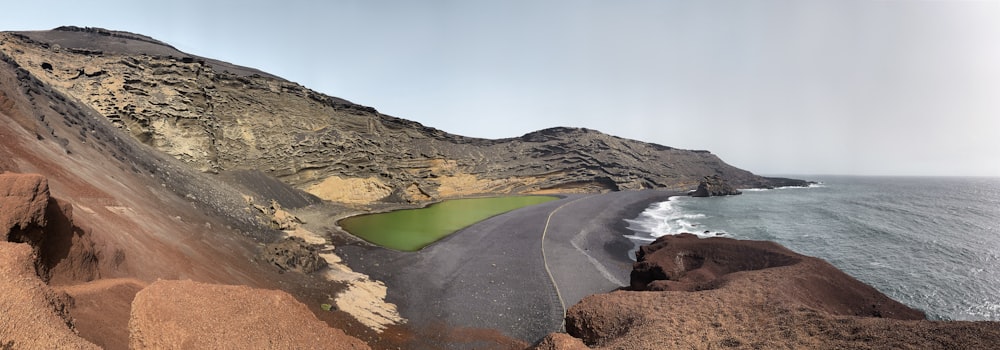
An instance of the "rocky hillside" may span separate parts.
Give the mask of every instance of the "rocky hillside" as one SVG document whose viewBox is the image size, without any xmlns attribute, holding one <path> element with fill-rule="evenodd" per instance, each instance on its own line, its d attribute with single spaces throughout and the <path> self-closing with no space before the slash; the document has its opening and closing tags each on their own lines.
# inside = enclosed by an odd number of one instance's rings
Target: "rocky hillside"
<svg viewBox="0 0 1000 350">
<path fill-rule="evenodd" d="M 269 196 L 246 190 L 239 181 L 229 182 L 217 175 L 198 171 L 124 134 L 113 122 L 89 106 L 32 75 L 3 51 L 0 55 L 0 276 L 0 314 L 13 316 L 0 318 L 0 348 L 35 348 L 86 347 L 86 341 L 108 349 L 129 348 L 131 305 L 139 290 L 158 280 L 190 280 L 212 284 L 249 286 L 255 290 L 282 290 L 292 295 L 326 324 L 363 337 L 368 328 L 354 320 L 352 315 L 339 310 L 322 311 L 321 304 L 330 303 L 349 286 L 318 276 L 284 272 L 261 256 L 261 247 L 282 237 L 246 198 L 260 195 L 260 204 L 270 203 L 264 198 L 281 197 L 307 203 L 312 199 L 258 172 L 237 172 L 230 178 L 252 183 Z M 299 316 L 288 316 L 290 327 L 298 327 Z M 213 287 L 191 293 L 215 293 Z M 227 319 L 214 312 L 218 322 L 225 324 Z M 261 304 L 260 308 L 273 308 L 273 304 Z M 178 336 L 181 329 L 166 335 Z M 17 176 L 9 173 L 39 174 Z M 279 321 L 261 319 L 265 324 Z M 241 313 L 241 308 L 226 309 Z M 259 306 L 240 304 L 251 309 Z"/>
<path fill-rule="evenodd" d="M 738 187 L 760 187 L 795 184 L 779 179 L 767 179 L 728 165 L 709 152 L 685 150 L 615 137 L 591 130 L 571 128 L 546 129 L 515 138 L 491 140 L 457 136 L 413 122 L 377 113 L 375 109 L 335 98 L 256 70 L 184 53 L 155 39 L 135 34 L 90 28 L 64 27 L 49 31 L 0 33 L 0 55 L 32 78 L 52 88 L 57 93 L 91 107 L 134 138 L 178 159 L 203 172 L 224 173 L 256 169 L 324 199 L 344 203 L 413 202 L 475 194 L 562 191 L 597 191 L 654 188 L 693 189 L 704 176 L 718 175 Z"/>
</svg>

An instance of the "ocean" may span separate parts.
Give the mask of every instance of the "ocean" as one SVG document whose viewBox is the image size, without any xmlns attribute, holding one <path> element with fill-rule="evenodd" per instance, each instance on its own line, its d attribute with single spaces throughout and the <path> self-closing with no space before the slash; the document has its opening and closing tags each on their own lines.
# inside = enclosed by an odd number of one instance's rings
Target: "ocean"
<svg viewBox="0 0 1000 350">
<path fill-rule="evenodd" d="M 907 305 L 922 310 L 933 320 L 1000 320 L 1000 178 L 971 178 L 818 176 L 806 178 L 821 183 L 807 188 L 784 188 L 768 190 L 744 190 L 744 195 L 706 198 L 675 197 L 668 201 L 653 204 L 636 218 L 625 220 L 634 234 L 627 237 L 637 244 L 647 244 L 659 236 L 689 231 L 703 237 L 720 236 L 741 239 L 775 241 L 799 253 L 824 259 L 843 271 Z"/>
</svg>

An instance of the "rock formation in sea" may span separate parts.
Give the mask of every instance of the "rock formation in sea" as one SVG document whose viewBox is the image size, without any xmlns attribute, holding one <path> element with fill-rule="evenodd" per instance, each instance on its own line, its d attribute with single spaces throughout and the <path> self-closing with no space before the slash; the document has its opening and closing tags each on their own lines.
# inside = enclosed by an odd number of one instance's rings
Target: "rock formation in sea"
<svg viewBox="0 0 1000 350">
<path fill-rule="evenodd" d="M 718 237 L 702 239 L 690 234 L 662 237 L 639 251 L 632 275 L 631 286 L 623 290 L 587 297 L 567 311 L 566 332 L 591 348 L 603 349 L 728 348 L 825 348 L 875 349 L 894 348 L 946 349 L 986 349 L 1000 342 L 1000 325 L 996 322 L 949 322 L 925 320 L 922 312 L 900 304 L 869 286 L 845 274 L 823 260 L 798 254 L 773 242 L 736 240 Z M 577 349 L 581 345 L 561 334 L 552 334 L 535 347 L 541 349 Z"/>
<path fill-rule="evenodd" d="M 716 175 L 706 176 L 699 182 L 697 189 L 689 194 L 690 196 L 697 197 L 722 196 L 743 194 L 742 192 L 735 188 L 720 176 Z"/>
</svg>

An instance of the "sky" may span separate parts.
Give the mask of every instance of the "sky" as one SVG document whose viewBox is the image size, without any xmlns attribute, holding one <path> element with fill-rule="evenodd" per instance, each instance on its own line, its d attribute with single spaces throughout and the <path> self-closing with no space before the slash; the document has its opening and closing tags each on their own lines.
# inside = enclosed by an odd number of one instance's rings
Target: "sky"
<svg viewBox="0 0 1000 350">
<path fill-rule="evenodd" d="M 135 32 L 162 40 L 185 52 L 260 69 L 321 92 L 377 108 L 381 112 L 461 135 L 488 138 L 514 137 L 539 129 L 557 126 L 586 127 L 618 136 L 680 148 L 710 150 L 728 163 L 761 174 L 953 175 L 1000 176 L 1000 0 L 988 1 L 822 1 L 800 0 L 778 1 L 601 1 L 579 0 L 549 1 L 298 1 L 202 1 L 139 2 L 111 1 L 19 2 L 5 5 L 0 17 L 0 30 L 40 30 L 65 25 L 88 26 Z"/>
</svg>

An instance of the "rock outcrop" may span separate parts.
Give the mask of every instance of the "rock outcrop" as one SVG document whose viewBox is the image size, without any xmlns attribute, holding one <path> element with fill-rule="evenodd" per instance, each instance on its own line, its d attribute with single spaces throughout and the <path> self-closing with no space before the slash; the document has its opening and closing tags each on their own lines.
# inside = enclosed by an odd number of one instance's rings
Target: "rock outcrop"
<svg viewBox="0 0 1000 350">
<path fill-rule="evenodd" d="M 705 178 L 700 181 L 696 190 L 690 193 L 690 196 L 695 197 L 726 196 L 729 195 L 739 195 L 743 193 L 735 188 L 720 176 L 716 175 L 703 177 Z"/>
<path fill-rule="evenodd" d="M 416 202 L 474 194 L 601 191 L 651 188 L 693 189 L 704 176 L 717 175 L 740 187 L 769 187 L 773 181 L 730 166 L 708 151 L 691 151 L 619 138 L 591 130 L 574 128 L 550 128 L 514 138 L 491 140 L 464 137 L 378 113 L 375 109 L 325 95 L 259 71 L 186 54 L 166 44 L 141 35 L 100 29 L 67 27 L 49 31 L 0 33 L 0 53 L 23 69 L 25 75 L 46 83 L 59 93 L 88 105 L 133 137 L 204 172 L 221 173 L 259 170 L 327 200 L 355 204 L 379 202 Z"/>
<path fill-rule="evenodd" d="M 50 196 L 48 181 L 43 175 L 35 174 L 2 173 L 0 177 L 0 241 L 6 241 L 29 244 L 33 249 L 36 256 L 35 265 L 38 274 L 45 282 L 49 282 L 55 274 L 56 283 L 68 280 L 86 281 L 97 277 L 98 255 L 89 236 L 72 222 L 72 207 Z"/>
<path fill-rule="evenodd" d="M 725 238 L 700 239 L 692 234 L 662 237 L 649 246 L 642 247 L 632 277 L 631 289 L 589 296 L 567 311 L 566 330 L 592 348 L 606 349 L 725 348 L 831 348 L 871 349 L 894 348 L 949 349 L 987 349 L 1000 340 L 1000 322 L 940 322 L 924 320 L 923 313 L 901 304 L 838 270 L 823 260 L 797 254 L 773 242 L 741 241 Z M 567 346 L 548 346 L 543 348 L 573 349 L 572 343 L 563 341 Z"/>
<path fill-rule="evenodd" d="M 252 173 L 236 186 L 215 175 L 194 171 L 185 164 L 131 138 L 91 107 L 36 78 L 8 55 L 5 37 L 0 42 L 0 102 L 0 172 L 14 171 L 36 173 L 43 175 L 0 175 L 5 194 L 0 198 L 3 242 L 27 251 L 28 257 L 0 251 L 2 301 L 0 305 L 0 348 L 71 348 L 88 346 L 87 341 L 109 349 L 128 348 L 127 318 L 135 291 L 150 280 L 188 278 L 207 282 L 267 289 L 281 288 L 303 300 L 315 301 L 315 308 L 346 287 L 318 276 L 279 273 L 258 258 L 261 246 L 280 237 L 281 233 L 268 227 L 247 204 L 243 195 L 251 195 L 267 203 L 271 198 L 302 206 L 317 201 L 314 197 L 289 193 L 298 191 L 274 181 L 263 183 Z M 343 311 L 324 312 L 324 321 L 339 328 L 352 329 L 353 323 Z M 28 267 L 8 275 L 8 258 L 16 260 L 11 266 Z M 98 77 L 97 71 L 85 70 L 84 76 Z M 64 321 L 73 319 L 78 335 Z M 49 326 L 60 323 L 65 332 Z M 272 192 L 283 197 L 263 196 Z M 352 334 L 364 333 L 355 327 Z"/>
<path fill-rule="evenodd" d="M 66 311 L 68 300 L 50 289 L 35 273 L 35 254 L 29 244 L 0 241 L 0 316 L 0 348 L 7 349 L 100 349 L 76 335 L 72 322 Z"/>
<path fill-rule="evenodd" d="M 307 307 L 283 291 L 254 289 L 244 286 L 213 285 L 188 281 L 168 281 L 162 280 L 154 283 L 139 292 L 133 301 L 129 323 L 130 335 L 130 349 L 179 349 L 204 348 L 264 349 L 369 349 L 367 345 L 355 338 L 348 336 L 342 331 L 332 328 L 316 318 Z"/>
<path fill-rule="evenodd" d="M 288 237 L 282 240 L 268 244 L 263 249 L 262 256 L 265 261 L 273 265 L 283 271 L 297 271 L 303 273 L 311 273 L 327 266 L 326 261 L 321 258 L 319 254 L 319 248 L 306 242 L 303 238 L 297 237 Z"/>
<path fill-rule="evenodd" d="M 49 203 L 49 191 L 47 179 L 40 175 L 34 174 L 17 174 L 7 173 L 0 175 L 0 241 L 8 241 L 12 238 L 20 240 L 31 227 L 44 227 L 47 223 L 45 213 Z"/>
<path fill-rule="evenodd" d="M 637 251 L 637 261 L 634 265 L 630 283 L 631 289 L 637 291 L 673 291 L 694 292 L 725 288 L 732 288 L 731 284 L 744 281 L 767 281 L 763 287 L 768 292 L 776 294 L 771 301 L 786 299 L 786 303 L 808 307 L 835 315 L 894 318 L 907 320 L 924 319 L 925 315 L 894 300 L 839 270 L 823 260 L 796 253 L 774 242 L 738 240 L 724 237 L 699 238 L 694 234 L 666 235 Z"/>
</svg>

